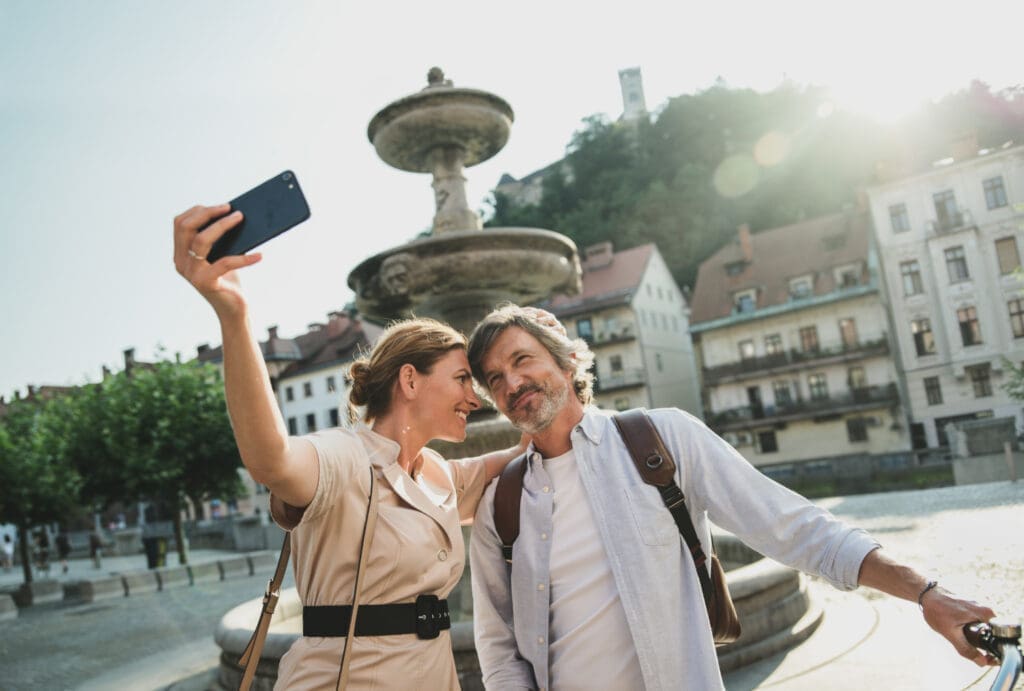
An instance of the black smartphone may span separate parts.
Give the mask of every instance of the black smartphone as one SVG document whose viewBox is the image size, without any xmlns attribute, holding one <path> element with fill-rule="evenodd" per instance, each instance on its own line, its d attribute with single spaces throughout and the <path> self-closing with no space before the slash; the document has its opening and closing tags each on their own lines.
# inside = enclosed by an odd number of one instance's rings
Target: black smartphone
<svg viewBox="0 0 1024 691">
<path fill-rule="evenodd" d="M 281 173 L 230 201 L 231 211 L 240 210 L 244 216 L 242 222 L 230 230 L 215 242 L 207 256 L 207 261 L 212 263 L 225 256 L 243 254 L 310 218 L 310 210 L 294 173 L 289 170 Z"/>
</svg>

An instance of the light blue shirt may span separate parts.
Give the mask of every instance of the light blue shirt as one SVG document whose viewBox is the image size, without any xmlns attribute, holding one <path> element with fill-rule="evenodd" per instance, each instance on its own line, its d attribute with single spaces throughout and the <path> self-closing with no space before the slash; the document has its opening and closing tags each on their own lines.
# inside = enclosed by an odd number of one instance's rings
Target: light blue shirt
<svg viewBox="0 0 1024 691">
<path fill-rule="evenodd" d="M 683 549 L 678 529 L 655 487 L 643 482 L 609 414 L 589 407 L 570 435 L 578 469 L 618 589 L 647 690 L 722 689 L 722 681 L 700 585 L 688 550 Z M 709 519 L 757 551 L 793 568 L 823 577 L 839 589 L 854 589 L 863 557 L 880 545 L 864 532 L 845 525 L 823 509 L 767 478 L 699 420 L 674 408 L 649 412 L 677 466 L 676 480 L 686 496 L 686 504 L 705 551 L 710 554 Z M 551 542 L 546 536 L 572 527 L 552 525 L 553 492 L 539 455 L 531 446 L 524 481 L 518 538 L 514 546 L 511 570 L 503 558 L 493 518 L 494 482 L 488 488 L 476 514 L 470 549 L 476 647 L 487 689 L 546 689 L 549 685 L 549 591 L 535 586 L 548 578 Z M 606 637 L 594 630 L 593 645 L 601 646 Z M 600 689 L 600 680 L 591 680 L 591 688 Z"/>
</svg>

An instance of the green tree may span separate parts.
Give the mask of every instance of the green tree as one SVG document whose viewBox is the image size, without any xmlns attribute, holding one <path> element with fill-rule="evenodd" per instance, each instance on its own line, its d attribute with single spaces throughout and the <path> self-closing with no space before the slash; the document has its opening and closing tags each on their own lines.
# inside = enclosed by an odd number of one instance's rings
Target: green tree
<svg viewBox="0 0 1024 691">
<path fill-rule="evenodd" d="M 165 508 L 172 514 L 180 564 L 188 563 L 181 513 L 188 499 L 199 512 L 203 501 L 212 498 L 233 499 L 243 491 L 237 471 L 241 464 L 228 419 L 221 377 L 216 366 L 162 361 L 150 367 L 139 367 L 110 376 L 101 383 L 81 391 L 74 398 L 68 418 L 68 457 L 85 479 L 82 496 L 98 511 L 116 501 L 127 502 L 143 499 Z"/>
<path fill-rule="evenodd" d="M 13 403 L 0 420 L 0 488 L 0 523 L 11 523 L 17 526 L 24 579 L 26 583 L 32 582 L 31 538 L 30 531 L 33 526 L 61 520 L 76 509 L 81 477 L 67 461 L 64 452 L 66 441 L 60 434 L 62 419 L 59 412 L 60 404 L 56 400 L 44 403 L 34 400 L 21 400 Z"/>
</svg>

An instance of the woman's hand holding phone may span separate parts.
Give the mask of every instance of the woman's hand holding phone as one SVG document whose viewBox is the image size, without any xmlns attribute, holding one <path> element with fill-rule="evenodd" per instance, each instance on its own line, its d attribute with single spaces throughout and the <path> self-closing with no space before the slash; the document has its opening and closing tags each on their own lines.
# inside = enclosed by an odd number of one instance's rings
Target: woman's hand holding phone
<svg viewBox="0 0 1024 691">
<path fill-rule="evenodd" d="M 263 256 L 257 252 L 246 255 L 227 255 L 210 264 L 206 258 L 216 241 L 243 220 L 240 211 L 231 212 L 231 205 L 226 203 L 215 206 L 195 206 L 174 218 L 174 261 L 176 270 L 209 302 L 221 319 L 244 316 L 247 306 L 236 270 L 258 263 Z"/>
</svg>

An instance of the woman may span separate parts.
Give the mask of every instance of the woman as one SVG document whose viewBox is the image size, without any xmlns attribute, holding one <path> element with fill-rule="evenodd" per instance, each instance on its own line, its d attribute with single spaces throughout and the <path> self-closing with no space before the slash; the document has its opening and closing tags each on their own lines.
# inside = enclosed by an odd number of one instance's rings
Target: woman
<svg viewBox="0 0 1024 691">
<path fill-rule="evenodd" d="M 336 611 L 318 608 L 350 604 L 369 493 L 371 467 L 378 483 L 378 516 L 360 595 L 359 625 L 367 612 L 374 625 L 406 630 L 388 635 L 355 635 L 350 654 L 349 688 L 406 689 L 414 685 L 428 689 L 458 689 L 449 631 L 440 631 L 435 639 L 416 635 L 417 599 L 435 615 L 443 605 L 428 605 L 432 595 L 444 599 L 459 580 L 466 559 L 459 522 L 472 516 L 484 487 L 525 445 L 470 460 L 448 463 L 424 446 L 429 440 L 464 441 L 468 413 L 479 406 L 467 361 L 465 337 L 446 325 L 430 320 L 413 320 L 393 325 L 383 333 L 370 355 L 351 365 L 350 416 L 356 406 L 365 407 L 364 421 L 351 430 L 332 429 L 302 437 L 288 437 L 258 344 L 252 334 L 236 271 L 260 261 L 261 254 L 225 257 L 210 265 L 205 259 L 214 241 L 242 219 L 222 206 L 193 208 L 174 219 L 175 267 L 215 309 L 222 330 L 226 399 L 239 452 L 253 479 L 271 489 L 271 513 L 281 526 L 292 531 L 292 552 L 296 585 L 304 606 L 304 635 L 281 660 L 277 688 L 334 689 L 347 630 Z M 386 614 L 375 605 L 402 605 Z"/>
</svg>

